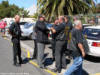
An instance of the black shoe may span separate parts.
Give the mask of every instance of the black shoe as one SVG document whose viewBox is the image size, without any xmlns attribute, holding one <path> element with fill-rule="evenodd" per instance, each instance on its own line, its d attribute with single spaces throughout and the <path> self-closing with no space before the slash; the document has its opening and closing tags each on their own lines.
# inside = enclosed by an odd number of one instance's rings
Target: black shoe
<svg viewBox="0 0 100 75">
<path fill-rule="evenodd" d="M 66 69 L 65 65 L 63 68 L 62 66 L 62 69 Z"/>
<path fill-rule="evenodd" d="M 58 69 L 58 73 L 61 73 L 61 69 Z"/>
<path fill-rule="evenodd" d="M 55 72 L 61 73 L 61 69 L 56 69 L 58 68 L 52 70 Z"/>
<path fill-rule="evenodd" d="M 55 61 L 55 58 L 52 58 L 52 61 Z"/>
<path fill-rule="evenodd" d="M 22 61 L 20 62 L 18 63 L 20 64 L 24 64 L 24 62 Z"/>
</svg>

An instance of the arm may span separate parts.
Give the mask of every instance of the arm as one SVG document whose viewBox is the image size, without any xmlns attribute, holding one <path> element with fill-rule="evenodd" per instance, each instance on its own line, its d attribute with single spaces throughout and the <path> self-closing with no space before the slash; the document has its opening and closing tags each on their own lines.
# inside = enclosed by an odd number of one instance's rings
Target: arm
<svg viewBox="0 0 100 75">
<path fill-rule="evenodd" d="M 52 26 L 50 30 L 53 32 L 51 33 L 56 33 L 56 31 Z"/>
<path fill-rule="evenodd" d="M 13 34 L 14 24 L 13 22 L 11 25 L 12 26 L 10 26 L 8 31 L 10 35 L 11 34 L 12 35 Z"/>
<path fill-rule="evenodd" d="M 82 43 L 83 41 L 82 37 L 82 33 L 79 31 L 77 31 L 76 38 L 78 46 L 78 48 L 79 48 L 81 53 L 84 58 L 86 54 L 85 55 L 85 51 Z"/>
<path fill-rule="evenodd" d="M 80 43 L 78 43 L 78 46 L 81 52 L 83 57 L 85 57 L 86 53 L 85 55 L 85 51 L 82 44 Z"/>
<path fill-rule="evenodd" d="M 63 24 L 60 25 L 54 28 L 52 26 L 51 31 L 54 33 L 59 32 L 60 31 L 66 28 L 65 27 Z"/>
</svg>

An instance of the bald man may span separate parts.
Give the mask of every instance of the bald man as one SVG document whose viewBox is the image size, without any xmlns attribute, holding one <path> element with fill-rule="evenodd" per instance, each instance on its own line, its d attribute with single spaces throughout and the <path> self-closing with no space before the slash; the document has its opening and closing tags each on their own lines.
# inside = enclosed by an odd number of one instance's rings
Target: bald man
<svg viewBox="0 0 100 75">
<path fill-rule="evenodd" d="M 11 24 L 10 29 L 9 27 L 9 31 L 12 37 L 13 49 L 13 63 L 14 61 L 13 65 L 16 66 L 21 66 L 22 62 L 21 53 L 20 43 L 21 31 L 19 21 L 20 23 L 20 17 L 21 16 L 17 15 L 15 17 L 15 22 Z M 17 62 L 17 61 L 17 56 L 19 60 L 19 62 Z"/>
</svg>

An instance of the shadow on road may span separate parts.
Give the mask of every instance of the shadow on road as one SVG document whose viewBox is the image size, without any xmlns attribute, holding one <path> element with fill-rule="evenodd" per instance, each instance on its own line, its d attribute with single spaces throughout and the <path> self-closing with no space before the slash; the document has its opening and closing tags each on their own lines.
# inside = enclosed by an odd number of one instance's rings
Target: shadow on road
<svg viewBox="0 0 100 75">
<path fill-rule="evenodd" d="M 54 61 L 53 60 L 52 58 L 46 58 L 45 62 L 45 66 L 47 66 L 52 65 Z M 68 59 L 66 59 L 66 65 L 70 64 L 71 61 Z"/>
<path fill-rule="evenodd" d="M 96 57 L 88 55 L 85 57 L 85 60 L 96 63 L 100 63 L 100 57 Z"/>
<path fill-rule="evenodd" d="M 24 59 L 23 60 L 23 64 L 27 64 L 31 59 L 32 61 L 32 58 L 26 58 Z"/>
</svg>

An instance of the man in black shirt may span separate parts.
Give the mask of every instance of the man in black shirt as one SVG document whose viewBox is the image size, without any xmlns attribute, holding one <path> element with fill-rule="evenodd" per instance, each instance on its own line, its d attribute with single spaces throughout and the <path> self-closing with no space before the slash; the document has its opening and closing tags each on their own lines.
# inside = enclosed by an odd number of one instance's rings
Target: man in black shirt
<svg viewBox="0 0 100 75">
<path fill-rule="evenodd" d="M 15 17 L 15 22 L 11 24 L 10 28 L 9 29 L 9 33 L 10 33 L 12 37 L 13 49 L 13 55 L 14 65 L 17 66 L 21 66 L 22 62 L 21 53 L 20 43 L 21 31 L 19 21 L 20 21 L 20 17 L 21 16 L 17 15 Z M 18 64 L 17 60 L 17 56 L 18 56 L 19 62 Z"/>
<path fill-rule="evenodd" d="M 72 51 L 73 61 L 73 62 L 72 66 L 68 69 L 67 70 L 64 75 L 73 75 L 71 74 L 75 73 L 75 75 L 82 75 L 82 68 L 83 58 L 84 58 L 86 54 L 85 55 L 85 50 L 83 49 L 85 49 L 83 44 L 83 40 L 84 38 L 82 34 L 82 24 L 80 20 L 76 20 L 74 23 L 74 28 L 72 30 L 70 36 L 71 34 L 71 37 L 68 42 L 68 49 Z"/>
<path fill-rule="evenodd" d="M 65 25 L 64 20 L 65 22 L 64 17 L 60 16 L 62 17 L 59 17 L 59 23 L 60 23 L 57 27 L 53 28 L 51 28 L 52 32 L 56 34 L 56 38 L 54 39 L 56 39 L 55 52 L 55 57 L 56 65 L 56 69 L 54 69 L 54 71 L 60 73 L 62 68 L 65 68 L 66 66 L 66 62 L 63 46 L 64 48 L 65 43 L 65 39 L 66 39 L 64 31 L 65 27 Z"/>
<path fill-rule="evenodd" d="M 65 30 L 66 30 L 66 34 L 67 36 L 65 37 L 69 37 L 69 32 L 72 30 L 73 26 L 71 20 L 70 22 L 70 17 L 68 16 L 64 16 L 66 25 Z"/>
<path fill-rule="evenodd" d="M 52 33 L 52 40 L 51 45 L 52 43 L 52 49 L 53 61 L 55 61 L 55 50 L 56 38 L 56 34 L 54 33 Z M 59 19 L 57 18 L 54 23 L 52 27 L 55 28 L 59 25 Z"/>
</svg>

